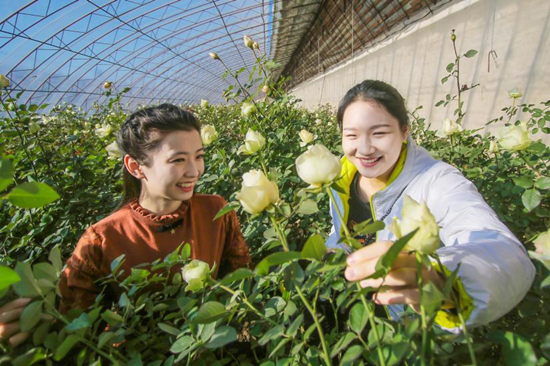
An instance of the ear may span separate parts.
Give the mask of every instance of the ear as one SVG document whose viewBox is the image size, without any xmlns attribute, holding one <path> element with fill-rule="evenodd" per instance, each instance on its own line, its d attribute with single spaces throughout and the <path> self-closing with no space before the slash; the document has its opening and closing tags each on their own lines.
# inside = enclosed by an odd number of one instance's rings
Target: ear
<svg viewBox="0 0 550 366">
<path fill-rule="evenodd" d="M 408 123 L 403 131 L 404 141 L 406 141 L 410 133 L 411 129 L 410 130 L 410 125 L 409 126 Z"/>
<path fill-rule="evenodd" d="M 141 166 L 134 158 L 129 155 L 125 155 L 123 161 L 124 161 L 124 165 L 127 170 L 130 174 L 138 179 L 146 179 L 146 177 L 144 173 L 141 168 Z"/>
</svg>

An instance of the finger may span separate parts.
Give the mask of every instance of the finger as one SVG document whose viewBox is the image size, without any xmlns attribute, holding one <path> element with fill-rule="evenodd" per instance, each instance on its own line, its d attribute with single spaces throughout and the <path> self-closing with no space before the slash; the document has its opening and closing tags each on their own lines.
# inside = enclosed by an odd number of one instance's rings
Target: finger
<svg viewBox="0 0 550 366">
<path fill-rule="evenodd" d="M 350 281 L 354 281 L 361 280 L 371 275 L 375 272 L 377 263 L 379 259 L 379 257 L 363 262 L 353 262 L 356 264 L 348 265 L 345 271 L 345 275 L 346 279 Z M 398 255 L 392 266 L 393 269 L 404 268 L 409 267 L 416 268 L 416 261 L 411 258 L 412 256 L 405 252 L 398 253 Z"/>
<path fill-rule="evenodd" d="M 356 251 L 347 257 L 347 264 L 350 265 L 374 259 L 379 257 L 388 251 L 391 246 L 392 246 L 393 242 L 389 241 L 378 241 Z"/>
<path fill-rule="evenodd" d="M 1 307 L 0 308 L 0 314 L 9 311 L 19 308 L 23 308 L 33 299 L 29 298 L 19 298 L 8 303 Z"/>
<path fill-rule="evenodd" d="M 9 342 L 12 347 L 16 347 L 23 343 L 24 341 L 28 339 L 31 333 L 29 332 L 22 332 L 24 333 L 19 333 L 13 336 L 9 339 Z"/>
<path fill-rule="evenodd" d="M 13 322 L 15 323 L 1 324 L 0 325 L 0 340 L 6 340 L 12 336 L 20 331 L 20 323 L 18 322 Z"/>
<path fill-rule="evenodd" d="M 10 323 L 19 320 L 23 311 L 24 311 L 24 308 L 20 308 L 13 310 L 2 313 L 0 313 L 0 324 Z"/>
<path fill-rule="evenodd" d="M 378 292 L 373 295 L 374 301 L 378 304 L 384 305 L 403 304 L 408 304 L 410 305 L 415 304 L 419 304 L 419 292 L 417 288 L 407 289 L 394 290 L 382 292 Z"/>
<path fill-rule="evenodd" d="M 391 271 L 385 278 L 373 279 L 364 280 L 360 282 L 361 287 L 365 288 L 368 287 L 377 288 L 383 285 L 393 287 L 413 287 L 417 285 L 417 273 L 416 268 L 406 267 L 404 268 L 399 268 Z"/>
</svg>

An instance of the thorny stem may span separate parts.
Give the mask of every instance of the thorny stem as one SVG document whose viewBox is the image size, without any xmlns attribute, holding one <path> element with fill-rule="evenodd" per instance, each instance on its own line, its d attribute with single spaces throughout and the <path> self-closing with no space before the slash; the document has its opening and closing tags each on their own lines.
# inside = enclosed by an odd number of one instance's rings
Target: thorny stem
<svg viewBox="0 0 550 366">
<path fill-rule="evenodd" d="M 274 217 L 269 212 L 268 215 L 270 219 L 273 224 L 285 252 L 289 252 L 289 248 L 287 240 L 279 225 Z"/>
<path fill-rule="evenodd" d="M 451 290 L 451 297 L 453 302 L 456 307 L 457 312 L 466 340 L 468 349 L 472 363 L 472 365 L 476 366 L 477 364 L 475 355 L 472 344 L 472 341 L 468 331 L 466 325 L 464 318 L 462 314 L 462 310 L 459 302 L 457 298 L 455 293 Z M 439 256 L 435 253 L 431 255 L 436 259 L 440 269 L 440 272 L 443 276 L 445 283 L 448 279 L 446 272 L 444 271 L 444 267 Z"/>
<path fill-rule="evenodd" d="M 459 56 L 456 47 L 456 39 L 451 38 L 453 44 L 453 48 L 455 55 L 456 74 L 455 76 L 457 85 L 458 97 L 458 119 L 461 123 L 463 116 L 461 105 L 461 90 L 459 68 L 460 57 Z M 454 29 L 452 32 L 453 36 L 454 34 Z"/>
<path fill-rule="evenodd" d="M 305 297 L 302 292 L 299 286 L 297 284 L 295 287 L 299 296 L 309 312 L 313 318 L 320 338 L 325 360 L 328 366 L 332 366 L 329 349 L 325 339 L 323 331 L 319 321 L 316 314 L 314 310 Z"/>
</svg>

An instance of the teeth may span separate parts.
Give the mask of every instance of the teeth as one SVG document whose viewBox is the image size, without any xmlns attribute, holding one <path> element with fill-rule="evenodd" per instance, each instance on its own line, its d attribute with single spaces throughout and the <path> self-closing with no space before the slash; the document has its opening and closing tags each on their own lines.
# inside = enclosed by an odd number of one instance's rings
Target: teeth
<svg viewBox="0 0 550 366">
<path fill-rule="evenodd" d="M 178 183 L 177 186 L 181 187 L 188 188 L 193 186 L 193 183 Z"/>
<path fill-rule="evenodd" d="M 372 159 L 360 159 L 363 161 L 367 163 L 372 163 L 378 160 L 378 158 L 374 158 Z"/>
</svg>

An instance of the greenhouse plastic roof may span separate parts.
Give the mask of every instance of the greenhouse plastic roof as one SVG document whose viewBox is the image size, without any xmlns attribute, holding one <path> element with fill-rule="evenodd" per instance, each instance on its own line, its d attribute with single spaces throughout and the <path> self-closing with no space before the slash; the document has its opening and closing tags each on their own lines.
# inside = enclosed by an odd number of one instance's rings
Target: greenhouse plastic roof
<svg viewBox="0 0 550 366">
<path fill-rule="evenodd" d="M 59 0 L 19 1 L 0 0 L 6 19 L 0 19 L 0 74 L 5 74 L 12 82 L 13 90 L 22 91 L 21 102 L 46 103 L 52 106 L 63 101 L 89 109 L 95 101 L 101 102 L 105 97 L 102 86 L 105 81 L 112 81 L 115 92 L 127 87 L 131 88 L 122 101 L 130 107 L 167 101 L 179 104 L 194 103 L 206 98 L 212 103 L 223 103 L 222 92 L 231 82 L 220 79 L 225 69 L 222 63 L 209 57 L 208 52 L 217 52 L 230 69 L 250 68 L 254 61 L 254 54 L 243 45 L 242 38 L 246 33 L 259 43 L 261 51 L 270 54 L 270 45 L 274 0 L 201 0 L 173 1 L 166 0 L 146 1 L 131 0 L 121 1 L 93 0 L 63 1 Z"/>
</svg>

